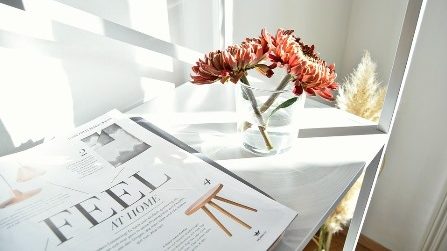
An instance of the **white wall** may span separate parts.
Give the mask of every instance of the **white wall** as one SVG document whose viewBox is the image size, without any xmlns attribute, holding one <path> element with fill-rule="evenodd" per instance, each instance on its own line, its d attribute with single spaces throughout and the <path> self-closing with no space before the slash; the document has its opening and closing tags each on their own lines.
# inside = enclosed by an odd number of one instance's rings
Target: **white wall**
<svg viewBox="0 0 447 251">
<path fill-rule="evenodd" d="M 348 23 L 351 10 L 352 0 L 325 1 L 326 0 L 306 0 L 302 1 L 286 0 L 275 1 L 265 0 L 236 0 L 234 3 L 234 22 L 233 33 L 234 43 L 240 43 L 247 37 L 258 37 L 263 27 L 267 28 L 269 32 L 274 34 L 278 28 L 291 29 L 295 30 L 295 34 L 308 44 L 314 44 L 323 59 L 330 63 L 335 63 L 337 71 L 342 69 L 343 55 L 345 48 L 345 42 L 348 32 Z M 338 76 L 342 78 L 343 74 Z"/>
<path fill-rule="evenodd" d="M 364 234 L 393 250 L 421 250 L 427 229 L 431 224 L 432 219 L 439 206 L 440 199 L 445 196 L 447 185 L 447 120 L 446 111 L 447 103 L 445 95 L 447 88 L 445 76 L 445 60 L 447 56 L 447 18 L 445 14 L 447 10 L 447 0 L 428 0 L 426 9 L 406 84 L 395 122 L 386 156 L 385 168 L 379 178 L 363 231 Z"/>
<path fill-rule="evenodd" d="M 363 50 L 368 50 L 372 58 L 377 64 L 377 69 L 378 79 L 385 85 L 387 84 L 390 74 L 395 55 L 408 0 L 393 1 L 385 0 L 356 0 L 352 2 L 350 14 L 349 24 L 342 64 L 342 68 L 337 69 L 341 76 L 344 76 L 352 71 L 352 70 L 359 62 L 363 54 Z"/>
<path fill-rule="evenodd" d="M 204 52 L 217 47 L 217 2 L 202 0 L 179 1 L 169 0 L 152 2 L 146 1 L 99 0 L 85 1 L 62 0 L 58 1 L 76 8 L 51 1 L 43 0 L 16 0 L 22 3 L 25 11 L 0 4 L 0 156 L 30 147 L 40 142 L 42 138 L 81 124 L 107 111 L 115 108 L 123 110 L 156 96 L 162 91 L 188 81 L 191 65 L 179 61 L 152 51 L 134 46 L 109 38 L 112 31 L 106 20 L 126 26 L 159 39 L 172 42 Z"/>
<path fill-rule="evenodd" d="M 284 0 L 278 1 L 260 0 L 245 0 L 243 1 L 234 1 L 234 24 L 233 31 L 234 43 L 239 43 L 246 37 L 254 37 L 259 36 L 261 28 L 265 27 L 271 32 L 275 32 L 277 28 L 283 28 L 294 29 L 297 36 L 302 37 L 304 42 L 315 45 L 322 58 L 331 63 L 335 63 L 339 82 L 343 82 L 345 78 L 359 62 L 365 50 L 369 50 L 373 59 L 378 65 L 377 70 L 378 78 L 385 86 L 389 78 L 394 58 L 408 0 L 395 1 L 381 0 L 372 1 L 368 0 L 312 1 L 308 0 L 300 1 Z"/>
<path fill-rule="evenodd" d="M 103 18 L 131 28 L 146 34 L 180 45 L 202 52 L 206 52 L 217 48 L 219 44 L 218 37 L 218 1 L 196 0 L 159 0 L 155 1 L 139 0 L 91 0 L 87 1 L 71 0 L 57 0 L 57 1 L 89 12 Z"/>
</svg>

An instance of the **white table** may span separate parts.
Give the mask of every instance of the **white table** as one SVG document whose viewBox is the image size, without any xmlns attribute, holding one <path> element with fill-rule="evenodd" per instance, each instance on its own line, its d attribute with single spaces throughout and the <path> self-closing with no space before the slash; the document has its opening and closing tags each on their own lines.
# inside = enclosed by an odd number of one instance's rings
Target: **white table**
<svg viewBox="0 0 447 251">
<path fill-rule="evenodd" d="M 355 116 L 308 99 L 303 114 L 298 143 L 292 150 L 280 155 L 265 157 L 255 156 L 240 148 L 236 133 L 236 120 L 232 87 L 217 85 L 197 86 L 187 83 L 177 88 L 166 91 L 165 95 L 145 103 L 127 112 L 129 116 L 142 117 L 160 127 L 267 193 L 281 203 L 297 210 L 299 214 L 286 231 L 284 237 L 278 245 L 278 250 L 300 250 L 304 248 L 353 183 L 366 167 L 371 166 L 366 171 L 364 183 L 347 239 L 346 250 L 351 250 L 355 246 L 369 200 L 371 190 L 381 153 L 387 136 L 377 131 L 372 123 Z"/>
</svg>

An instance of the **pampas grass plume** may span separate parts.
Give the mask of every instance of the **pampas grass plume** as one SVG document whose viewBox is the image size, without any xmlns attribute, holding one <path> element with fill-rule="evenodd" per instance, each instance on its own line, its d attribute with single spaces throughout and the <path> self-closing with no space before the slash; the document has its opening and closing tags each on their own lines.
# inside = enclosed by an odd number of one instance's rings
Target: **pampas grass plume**
<svg viewBox="0 0 447 251">
<path fill-rule="evenodd" d="M 342 199 L 334 211 L 327 219 L 324 224 L 328 232 L 331 234 L 337 233 L 339 231 L 345 226 L 346 226 L 353 216 L 358 197 L 361 187 L 363 180 L 363 174 L 362 174 Z"/>
<path fill-rule="evenodd" d="M 337 106 L 341 109 L 366 119 L 376 122 L 379 120 L 386 92 L 386 88 L 382 87 L 376 78 L 376 65 L 371 59 L 369 52 L 365 51 L 360 63 L 354 71 L 349 76 L 341 87 L 338 95 L 336 99 Z M 352 218 L 360 190 L 363 180 L 363 174 L 355 183 L 340 202 L 333 213 L 329 216 L 324 225 L 329 233 L 333 234 L 341 230 Z"/>
<path fill-rule="evenodd" d="M 343 85 L 342 85 L 336 98 L 336 103 L 339 108 L 346 111 L 366 119 L 376 122 L 379 120 L 386 92 L 386 89 L 380 85 L 376 78 L 376 64 L 371 59 L 369 52 L 365 51 L 361 61 L 353 73 L 350 74 Z"/>
</svg>

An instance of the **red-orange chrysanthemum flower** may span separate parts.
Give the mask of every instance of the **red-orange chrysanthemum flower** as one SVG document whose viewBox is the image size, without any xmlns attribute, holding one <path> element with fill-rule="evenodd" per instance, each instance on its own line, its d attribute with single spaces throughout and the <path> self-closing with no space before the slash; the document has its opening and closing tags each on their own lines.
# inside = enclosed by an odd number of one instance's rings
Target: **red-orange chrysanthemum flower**
<svg viewBox="0 0 447 251">
<path fill-rule="evenodd" d="M 314 45 L 309 46 L 300 41 L 300 38 L 295 38 L 295 40 L 299 45 L 302 53 L 306 59 L 306 66 L 302 67 L 296 66 L 293 71 L 295 76 L 303 76 L 295 78 L 295 85 L 293 90 L 296 94 L 300 95 L 303 91 L 303 90 L 312 95 L 317 95 L 325 99 L 329 100 L 333 100 L 333 96 L 330 90 L 334 90 L 338 88 L 338 83 L 335 82 L 336 75 L 335 70 L 335 65 L 331 63 L 328 67 L 325 61 L 321 59 L 315 49 Z"/>
<path fill-rule="evenodd" d="M 325 61 L 321 60 L 315 50 L 314 45 L 306 45 L 293 35 L 293 30 L 286 30 L 278 29 L 278 30 L 275 36 L 271 36 L 263 29 L 260 36 L 269 44 L 270 51 L 268 57 L 273 63 L 277 63 L 281 67 L 285 67 L 288 73 L 294 77 L 294 87 L 293 92 L 297 95 L 301 95 L 305 91 L 311 95 L 317 95 L 325 99 L 332 100 L 333 96 L 331 90 L 337 89 L 338 85 L 335 81 L 336 76 L 334 64 L 327 66 Z"/>
<path fill-rule="evenodd" d="M 296 53 L 299 49 L 299 44 L 296 43 L 293 36 L 292 37 L 293 30 L 286 30 L 278 29 L 276 36 L 272 36 L 267 33 L 265 29 L 261 30 L 261 36 L 262 40 L 266 41 L 269 47 L 268 57 L 272 63 L 279 65 L 281 67 L 286 67 L 288 74 L 292 66 L 297 63 Z"/>
<path fill-rule="evenodd" d="M 204 59 L 200 59 L 192 69 L 195 75 L 191 75 L 192 82 L 198 84 L 207 84 L 219 81 L 223 83 L 229 80 L 235 84 L 245 75 L 247 71 L 254 68 L 268 77 L 273 75 L 273 69 L 277 66 L 285 68 L 288 74 L 292 77 L 294 85 L 293 92 L 297 95 L 301 95 L 304 91 L 311 95 L 317 95 L 325 99 L 332 100 L 333 98 L 331 91 L 337 88 L 335 68 L 334 64 L 328 65 L 319 56 L 315 49 L 314 45 L 306 45 L 293 35 L 293 30 L 288 30 L 278 29 L 277 33 L 273 36 L 263 29 L 259 38 L 248 38 L 240 45 L 229 46 L 225 51 L 217 51 L 209 53 Z M 262 63 L 263 59 L 268 59 L 272 64 L 268 66 Z"/>
<path fill-rule="evenodd" d="M 302 51 L 298 51 L 298 58 L 303 59 L 298 61 L 298 64 L 292 67 L 291 72 L 292 75 L 295 76 L 294 87 L 293 92 L 297 95 L 302 94 L 303 90 L 312 95 L 317 95 L 325 99 L 329 100 L 333 100 L 333 96 L 331 90 L 337 89 L 338 85 L 335 81 L 336 76 L 334 64 L 327 66 L 325 61 L 305 55 Z"/>
<path fill-rule="evenodd" d="M 214 52 L 210 52 L 204 59 L 200 59 L 192 69 L 195 75 L 191 75 L 192 83 L 199 84 L 209 84 L 218 81 L 224 83 L 229 80 L 234 83 L 238 82 L 242 76 L 246 75 L 246 71 L 255 68 L 257 68 L 260 72 L 269 77 L 274 73 L 268 66 L 261 64 L 261 61 L 265 59 L 266 55 L 266 47 L 262 45 L 261 41 L 253 40 L 248 40 L 240 45 L 229 46 L 225 51 L 218 50 Z"/>
</svg>

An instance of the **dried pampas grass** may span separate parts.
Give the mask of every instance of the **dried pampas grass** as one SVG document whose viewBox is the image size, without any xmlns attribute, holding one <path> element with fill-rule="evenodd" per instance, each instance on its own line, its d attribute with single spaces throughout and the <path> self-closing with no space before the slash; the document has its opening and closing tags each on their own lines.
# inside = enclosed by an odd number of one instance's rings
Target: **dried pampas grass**
<svg viewBox="0 0 447 251">
<path fill-rule="evenodd" d="M 341 109 L 369 120 L 377 122 L 379 120 L 386 92 L 386 88 L 382 87 L 376 78 L 376 64 L 372 61 L 369 53 L 365 51 L 360 63 L 354 71 L 349 76 L 341 87 L 338 95 L 336 99 L 337 106 Z M 363 180 L 363 174 L 346 194 L 334 211 L 325 222 L 322 230 L 331 235 L 341 230 L 352 219 L 356 204 Z M 326 246 L 330 246 L 330 238 Z"/>
<path fill-rule="evenodd" d="M 324 224 L 328 232 L 331 234 L 337 233 L 338 231 L 342 230 L 343 226 L 346 226 L 353 216 L 358 197 L 363 180 L 363 173 L 345 195 L 338 205 L 334 211 L 327 219 Z"/>
<path fill-rule="evenodd" d="M 376 122 L 379 120 L 386 92 L 386 89 L 380 85 L 376 78 L 376 64 L 371 59 L 369 52 L 365 51 L 360 63 L 354 71 L 349 76 L 341 87 L 338 95 L 336 99 L 337 106 L 341 109 L 366 119 Z"/>
</svg>

